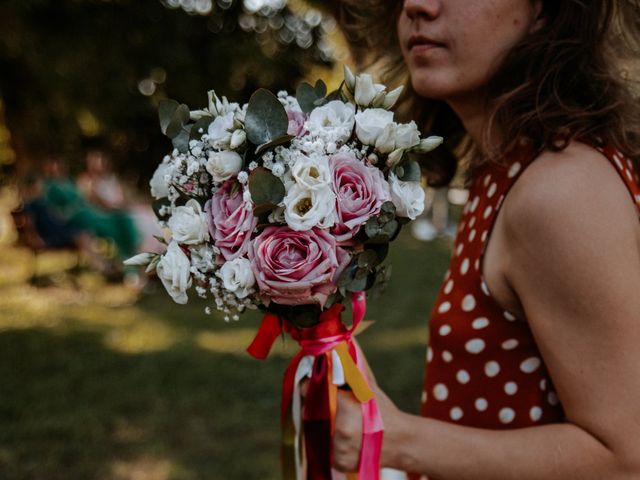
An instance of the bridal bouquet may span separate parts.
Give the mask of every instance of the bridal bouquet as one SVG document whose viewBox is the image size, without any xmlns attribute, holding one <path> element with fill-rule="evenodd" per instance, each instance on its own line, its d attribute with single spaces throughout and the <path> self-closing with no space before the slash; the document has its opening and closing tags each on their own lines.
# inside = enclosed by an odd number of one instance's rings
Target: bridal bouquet
<svg viewBox="0 0 640 480">
<path fill-rule="evenodd" d="M 164 254 L 143 253 L 126 261 L 133 265 L 147 265 L 147 271 L 155 271 L 171 297 L 178 303 L 186 303 L 191 289 L 199 296 L 212 299 L 211 305 L 224 313 L 226 320 L 237 319 L 244 310 L 260 308 L 266 313 L 249 353 L 265 359 L 275 338 L 285 331 L 300 343 L 301 349 L 286 372 L 283 402 L 284 469 L 286 478 L 331 478 L 330 451 L 337 387 L 347 383 L 362 404 L 365 422 L 359 478 L 376 479 L 383 428 L 361 352 L 351 337 L 364 315 L 364 292 L 385 284 L 389 271 L 382 263 L 401 226 L 419 215 L 424 207 L 424 193 L 420 181 L 420 167 L 413 156 L 431 151 L 443 141 L 439 136 L 422 139 L 415 123 L 397 123 L 391 110 L 402 90 L 389 91 L 366 74 L 354 76 L 347 67 L 341 88 L 329 94 L 323 81 L 298 87 L 295 97 L 281 91 L 277 96 L 264 89 L 257 90 L 244 106 L 209 92 L 207 107 L 196 111 L 169 99 L 159 105 L 161 130 L 172 139 L 174 150 L 161 161 L 150 183 L 155 209 L 161 223 L 171 231 L 171 239 Z M 353 321 L 348 329 L 339 318 L 347 298 L 352 302 Z M 301 379 L 311 378 L 303 410 L 298 389 Z"/>
</svg>

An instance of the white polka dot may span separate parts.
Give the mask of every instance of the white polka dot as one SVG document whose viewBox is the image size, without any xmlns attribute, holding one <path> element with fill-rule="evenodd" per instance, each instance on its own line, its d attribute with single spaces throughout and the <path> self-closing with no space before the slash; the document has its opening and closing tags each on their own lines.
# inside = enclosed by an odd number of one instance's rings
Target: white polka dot
<svg viewBox="0 0 640 480">
<path fill-rule="evenodd" d="M 486 187 L 489 183 L 491 180 L 491 175 L 486 175 L 484 179 L 484 186 Z"/>
<path fill-rule="evenodd" d="M 468 372 L 465 370 L 459 370 L 456 375 L 456 378 L 460 384 L 467 384 L 470 380 L 470 376 Z"/>
<path fill-rule="evenodd" d="M 483 292 L 486 296 L 490 296 L 490 292 L 487 285 L 485 281 L 482 281 L 481 284 L 481 288 Z"/>
<path fill-rule="evenodd" d="M 469 233 L 468 240 L 470 242 L 471 242 L 475 239 L 476 233 L 477 233 L 475 229 L 474 229 Z"/>
<path fill-rule="evenodd" d="M 443 302 L 438 308 L 438 313 L 444 313 L 448 312 L 451 308 L 451 303 L 449 302 Z"/>
<path fill-rule="evenodd" d="M 477 272 L 479 270 L 480 264 L 480 260 L 478 259 L 476 259 L 474 263 L 474 268 Z"/>
<path fill-rule="evenodd" d="M 627 159 L 626 162 L 629 169 L 629 170 L 633 171 L 634 167 L 633 164 L 630 159 Z"/>
<path fill-rule="evenodd" d="M 545 391 L 547 387 L 547 381 L 546 379 L 542 379 L 540 382 L 539 386 L 541 390 Z"/>
<path fill-rule="evenodd" d="M 635 199 L 637 203 L 640 203 L 640 194 L 639 194 L 635 196 Z"/>
<path fill-rule="evenodd" d="M 448 269 L 445 274 L 444 280 L 446 281 L 447 280 L 450 278 L 451 274 L 450 270 Z"/>
<path fill-rule="evenodd" d="M 488 235 L 488 231 L 484 231 L 481 236 L 481 242 L 483 242 L 483 244 L 486 240 Z"/>
<path fill-rule="evenodd" d="M 427 399 L 427 392 L 423 390 L 422 392 L 421 401 L 422 403 L 426 403 Z"/>
<path fill-rule="evenodd" d="M 511 339 L 504 341 L 501 346 L 505 350 L 511 350 L 515 349 L 519 345 L 519 341 L 515 339 Z"/>
<path fill-rule="evenodd" d="M 524 372 L 525 373 L 531 373 L 538 369 L 541 364 L 541 362 L 540 358 L 536 357 L 530 357 L 523 361 L 520 365 L 520 370 Z"/>
<path fill-rule="evenodd" d="M 549 392 L 548 396 L 547 397 L 548 402 L 553 406 L 556 406 L 559 402 L 559 400 L 556 393 L 554 392 Z"/>
<path fill-rule="evenodd" d="M 497 187 L 496 183 L 492 183 L 488 190 L 487 195 L 488 198 L 492 198 L 495 193 L 496 193 Z"/>
<path fill-rule="evenodd" d="M 618 154 L 614 154 L 613 157 L 613 159 L 617 167 L 621 170 L 623 169 L 623 165 L 622 164 L 621 159 Z"/>
<path fill-rule="evenodd" d="M 471 228 L 475 225 L 476 219 L 475 215 L 474 218 L 473 216 L 469 222 L 469 227 Z"/>
<path fill-rule="evenodd" d="M 441 336 L 445 336 L 449 334 L 449 332 L 450 334 L 452 329 L 450 325 L 444 324 L 446 325 L 442 325 L 439 329 L 439 333 Z"/>
<path fill-rule="evenodd" d="M 466 342 L 465 347 L 465 348 L 468 352 L 473 354 L 477 354 L 483 351 L 485 347 L 485 343 L 482 339 L 478 339 L 476 338 Z"/>
<path fill-rule="evenodd" d="M 456 251 L 456 256 L 458 256 L 462 253 L 464 246 L 464 245 L 465 244 L 461 243 L 457 246 Z"/>
<path fill-rule="evenodd" d="M 633 178 L 631 172 L 629 170 L 625 170 L 625 173 L 627 177 L 630 181 L 633 181 Z"/>
<path fill-rule="evenodd" d="M 509 170 L 508 175 L 509 178 L 512 178 L 518 174 L 521 169 L 522 165 L 518 162 L 517 162 L 513 164 Z"/>
<path fill-rule="evenodd" d="M 427 361 L 430 362 L 432 361 L 433 357 L 433 351 L 431 347 L 428 347 L 427 352 Z"/>
<path fill-rule="evenodd" d="M 457 421 L 461 419 L 463 416 L 463 410 L 459 407 L 453 407 L 450 411 L 450 416 L 453 421 Z"/>
<path fill-rule="evenodd" d="M 484 398 L 479 398 L 475 400 L 474 404 L 475 408 L 479 411 L 485 411 L 488 407 L 488 403 L 486 399 Z"/>
<path fill-rule="evenodd" d="M 445 401 L 448 397 L 449 392 L 447 387 L 444 384 L 440 383 L 435 385 L 433 390 L 434 396 L 435 399 L 439 401 Z"/>
<path fill-rule="evenodd" d="M 462 310 L 466 312 L 469 312 L 473 310 L 476 306 L 476 301 L 473 295 L 470 294 L 465 296 L 462 302 Z"/>
<path fill-rule="evenodd" d="M 463 214 L 467 214 L 469 211 L 470 207 L 470 203 L 468 202 L 467 202 L 464 207 L 463 212 Z"/>
<path fill-rule="evenodd" d="M 468 272 L 470 262 L 468 258 L 465 258 L 462 263 L 460 269 L 460 273 L 464 275 L 465 274 Z"/>
<path fill-rule="evenodd" d="M 501 195 L 496 204 L 496 210 L 499 210 L 504 200 L 504 195 Z"/>
<path fill-rule="evenodd" d="M 540 420 L 542 416 L 543 410 L 539 407 L 535 406 L 530 409 L 530 417 L 532 421 L 536 422 Z"/>
<path fill-rule="evenodd" d="M 448 351 L 446 350 L 442 352 L 442 358 L 446 363 L 450 363 L 453 359 L 453 358 L 452 354 Z"/>
<path fill-rule="evenodd" d="M 464 221 L 463 220 L 460 224 L 458 229 L 460 232 L 464 230 L 466 226 L 466 222 Z"/>
<path fill-rule="evenodd" d="M 479 204 L 479 197 L 475 197 L 471 204 L 470 209 L 470 210 L 473 214 L 477 208 Z"/>
<path fill-rule="evenodd" d="M 509 408 L 502 408 L 499 412 L 499 418 L 502 424 L 508 424 L 513 421 L 515 417 L 515 413 L 513 409 Z"/>
<path fill-rule="evenodd" d="M 509 321 L 515 321 L 516 319 L 516 317 L 514 315 L 507 311 L 504 311 L 503 316 L 504 314 L 505 319 Z"/>
<path fill-rule="evenodd" d="M 485 365 L 484 369 L 485 373 L 488 377 L 494 377 L 498 375 L 500 371 L 500 366 L 498 362 L 494 361 L 490 361 L 485 364 Z"/>
<path fill-rule="evenodd" d="M 486 317 L 482 317 L 475 319 L 472 323 L 472 328 L 477 330 L 485 328 L 489 325 L 489 321 Z"/>
<path fill-rule="evenodd" d="M 514 382 L 507 382 L 504 386 L 504 390 L 507 395 L 515 395 L 516 392 L 517 394 L 518 387 L 516 383 Z"/>
<path fill-rule="evenodd" d="M 485 210 L 483 214 L 483 218 L 486 219 L 490 216 L 493 211 L 493 207 L 492 206 L 488 206 Z"/>
<path fill-rule="evenodd" d="M 444 293 L 447 294 L 451 293 L 452 290 L 454 285 L 454 282 L 451 278 L 446 284 L 444 289 Z"/>
</svg>

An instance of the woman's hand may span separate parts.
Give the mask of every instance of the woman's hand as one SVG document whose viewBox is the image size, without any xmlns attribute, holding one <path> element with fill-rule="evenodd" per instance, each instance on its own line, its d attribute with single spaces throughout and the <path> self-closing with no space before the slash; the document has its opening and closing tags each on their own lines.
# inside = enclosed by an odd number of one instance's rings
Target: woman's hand
<svg viewBox="0 0 640 480">
<path fill-rule="evenodd" d="M 361 406 L 351 391 L 338 390 L 337 412 L 334 439 L 334 467 L 338 470 L 344 472 L 357 472 L 362 440 L 362 421 Z M 404 413 L 400 411 L 379 387 L 373 383 L 372 387 L 376 397 L 384 425 L 384 429 L 381 464 L 386 467 L 397 466 L 398 451 L 401 446 L 400 438 L 402 438 Z"/>
</svg>

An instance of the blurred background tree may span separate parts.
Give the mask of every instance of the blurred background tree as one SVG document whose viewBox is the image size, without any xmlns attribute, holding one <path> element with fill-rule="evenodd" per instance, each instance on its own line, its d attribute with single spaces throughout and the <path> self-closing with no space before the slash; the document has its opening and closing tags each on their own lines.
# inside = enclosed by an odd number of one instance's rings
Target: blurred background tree
<svg viewBox="0 0 640 480">
<path fill-rule="evenodd" d="M 255 88 L 292 89 L 312 69 L 332 67 L 335 59 L 344 60 L 344 53 L 331 48 L 329 36 L 336 31 L 336 24 L 320 0 L 314 3 L 280 0 L 9 0 L 0 3 L 0 162 L 8 170 L 25 171 L 38 164 L 45 155 L 59 154 L 69 162 L 73 174 L 81 168 L 84 150 L 90 146 L 104 147 L 112 154 L 116 171 L 135 181 L 146 180 L 171 144 L 160 134 L 155 110 L 160 99 L 171 97 L 194 107 L 206 104 L 206 90 L 214 89 L 234 100 L 246 100 Z"/>
</svg>

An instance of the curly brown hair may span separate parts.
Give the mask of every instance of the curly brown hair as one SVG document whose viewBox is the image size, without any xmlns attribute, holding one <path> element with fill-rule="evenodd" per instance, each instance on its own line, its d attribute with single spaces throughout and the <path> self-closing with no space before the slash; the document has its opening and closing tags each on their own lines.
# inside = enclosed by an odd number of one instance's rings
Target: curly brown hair
<svg viewBox="0 0 640 480">
<path fill-rule="evenodd" d="M 420 98 L 411 88 L 397 38 L 396 22 L 404 2 L 395 0 L 341 0 L 339 20 L 351 45 L 353 55 L 360 68 L 379 66 L 385 83 L 406 82 L 402 112 L 418 121 L 423 128 L 445 137 L 445 148 L 436 149 L 425 164 L 430 185 L 448 184 L 457 169 L 458 158 L 469 158 L 470 172 L 484 162 L 499 162 L 525 138 L 536 151 L 564 149 L 571 140 L 577 139 L 596 145 L 608 144 L 617 148 L 638 165 L 640 160 L 640 92 L 638 85 L 638 64 L 640 60 L 640 0 L 542 0 L 542 11 L 545 21 L 543 26 L 526 37 L 510 51 L 490 82 L 485 102 L 491 114 L 485 133 L 487 139 L 496 129 L 504 140 L 494 151 L 481 154 L 470 142 L 460 121 L 448 105 L 440 100 Z"/>
</svg>

